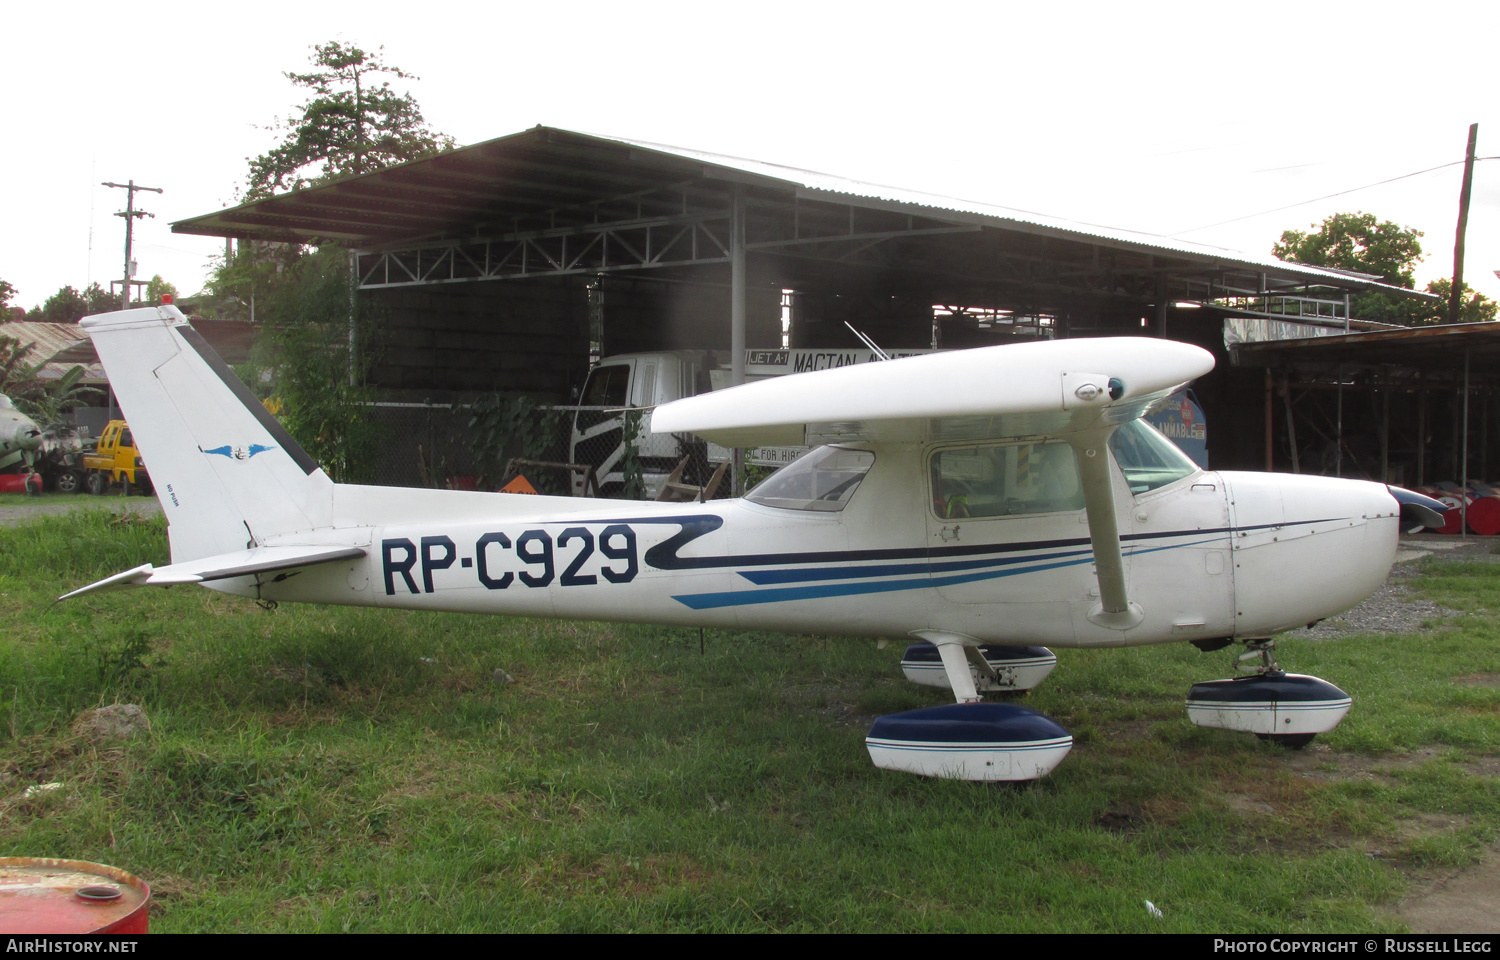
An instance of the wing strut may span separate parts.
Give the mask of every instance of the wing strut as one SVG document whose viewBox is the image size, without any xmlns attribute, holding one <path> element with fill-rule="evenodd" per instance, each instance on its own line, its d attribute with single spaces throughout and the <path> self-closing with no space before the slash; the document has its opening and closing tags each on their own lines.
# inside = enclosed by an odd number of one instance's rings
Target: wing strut
<svg viewBox="0 0 1500 960">
<path fill-rule="evenodd" d="M 1089 614 L 1090 621 L 1107 628 L 1124 631 L 1139 624 L 1144 617 L 1142 608 L 1128 599 L 1111 476 L 1108 448 L 1108 439 L 1114 428 L 1112 424 L 1108 429 L 1081 435 L 1072 441 L 1078 459 L 1101 601 Z"/>
</svg>

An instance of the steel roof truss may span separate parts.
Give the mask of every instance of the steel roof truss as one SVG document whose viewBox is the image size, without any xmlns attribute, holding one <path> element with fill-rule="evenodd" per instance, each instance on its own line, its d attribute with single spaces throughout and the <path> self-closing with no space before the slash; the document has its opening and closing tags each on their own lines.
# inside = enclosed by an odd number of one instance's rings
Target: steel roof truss
<svg viewBox="0 0 1500 960">
<path fill-rule="evenodd" d="M 718 231 L 728 228 L 721 215 L 703 215 L 627 223 L 590 225 L 510 234 L 500 238 L 434 242 L 413 247 L 359 253 L 360 287 L 374 288 L 432 283 L 507 279 L 547 275 L 561 275 L 726 262 L 729 255 L 728 241 Z"/>
</svg>

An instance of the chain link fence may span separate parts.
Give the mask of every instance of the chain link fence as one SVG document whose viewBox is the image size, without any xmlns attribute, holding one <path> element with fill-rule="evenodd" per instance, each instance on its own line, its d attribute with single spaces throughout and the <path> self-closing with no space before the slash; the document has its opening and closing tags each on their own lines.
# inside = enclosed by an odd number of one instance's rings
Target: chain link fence
<svg viewBox="0 0 1500 960">
<path fill-rule="evenodd" d="M 721 469 L 733 452 L 690 437 L 650 434 L 648 412 L 605 407 L 562 405 L 534 408 L 534 422 L 489 463 L 479 460 L 480 441 L 470 405 L 378 402 L 370 405 L 368 417 L 383 430 L 385 438 L 374 473 L 374 483 L 387 486 L 431 487 L 495 491 L 508 484 L 520 473 L 536 491 L 547 494 L 642 499 L 695 499 L 707 487 L 712 496 L 727 496 L 731 487 L 730 469 Z"/>
</svg>

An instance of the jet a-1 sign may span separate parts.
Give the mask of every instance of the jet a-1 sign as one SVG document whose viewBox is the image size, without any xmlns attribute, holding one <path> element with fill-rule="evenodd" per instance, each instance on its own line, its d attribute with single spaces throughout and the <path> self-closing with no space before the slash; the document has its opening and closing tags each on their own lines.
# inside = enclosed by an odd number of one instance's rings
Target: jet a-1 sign
<svg viewBox="0 0 1500 960">
<path fill-rule="evenodd" d="M 172 564 L 138 567 L 76 591 L 70 597 L 128 585 L 196 584 L 257 599 L 757 629 L 908 640 L 907 676 L 952 689 L 957 704 L 879 718 L 866 741 L 877 766 L 978 781 L 1031 779 L 1051 771 L 1072 745 L 1067 732 L 1043 715 L 1008 703 L 983 703 L 982 692 L 1031 687 L 1056 663 L 1049 649 L 1192 641 L 1206 650 L 1243 642 L 1260 664 L 1253 675 L 1194 686 L 1188 704 L 1193 721 L 1300 743 L 1338 724 L 1350 698 L 1324 680 L 1283 673 L 1271 658 L 1272 636 L 1352 607 L 1383 582 L 1395 554 L 1400 506 L 1386 486 L 1361 481 L 1201 470 L 1140 419 L 1151 405 L 1212 368 L 1211 355 L 1191 345 L 1133 338 L 1055 341 L 933 354 L 778 378 L 674 402 L 655 409 L 653 431 L 692 434 L 726 446 L 807 445 L 815 448 L 739 500 L 671 504 L 335 485 L 231 373 L 174 307 L 164 304 L 84 320 L 153 476 L 169 524 Z"/>
</svg>

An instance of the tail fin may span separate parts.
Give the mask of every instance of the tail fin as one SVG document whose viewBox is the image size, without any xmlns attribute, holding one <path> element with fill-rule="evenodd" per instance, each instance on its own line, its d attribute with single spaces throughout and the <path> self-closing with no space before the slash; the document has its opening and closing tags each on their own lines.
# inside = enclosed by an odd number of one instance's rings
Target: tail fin
<svg viewBox="0 0 1500 960">
<path fill-rule="evenodd" d="M 330 522 L 334 484 L 171 304 L 90 317 L 81 321 L 105 366 L 168 521 L 173 563 L 256 547 L 266 537 L 324 526 Z"/>
</svg>

